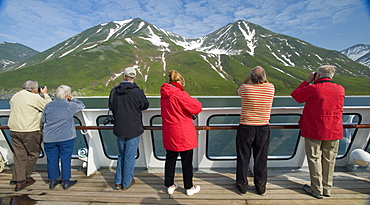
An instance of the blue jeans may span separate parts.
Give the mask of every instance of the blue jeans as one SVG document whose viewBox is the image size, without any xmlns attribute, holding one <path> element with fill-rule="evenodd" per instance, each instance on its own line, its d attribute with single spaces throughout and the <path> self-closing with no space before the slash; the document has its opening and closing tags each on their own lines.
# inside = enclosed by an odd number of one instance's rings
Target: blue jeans
<svg viewBox="0 0 370 205">
<path fill-rule="evenodd" d="M 136 161 L 135 157 L 137 152 L 140 136 L 133 138 L 121 138 L 117 137 L 117 144 L 119 152 L 117 163 L 115 178 L 115 184 L 121 184 L 123 188 L 124 187 L 128 187 L 131 183 L 132 180 L 134 176 L 134 168 Z"/>
<path fill-rule="evenodd" d="M 74 147 L 74 139 L 73 139 L 65 141 L 48 143 L 44 143 L 44 148 L 47 158 L 47 162 L 48 176 L 49 180 L 54 180 L 60 177 L 59 160 L 59 158 L 61 162 L 62 180 L 69 180 L 71 177 L 71 159 Z"/>
</svg>

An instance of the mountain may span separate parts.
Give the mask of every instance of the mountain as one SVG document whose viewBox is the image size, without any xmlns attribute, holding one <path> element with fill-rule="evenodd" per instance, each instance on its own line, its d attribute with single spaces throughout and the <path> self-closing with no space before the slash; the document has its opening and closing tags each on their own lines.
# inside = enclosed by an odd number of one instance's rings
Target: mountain
<svg viewBox="0 0 370 205">
<path fill-rule="evenodd" d="M 257 25 L 241 20 L 227 25 L 203 37 L 194 39 L 185 38 L 157 27 L 140 19 L 136 18 L 122 21 L 115 21 L 101 24 L 86 30 L 51 48 L 22 62 L 12 66 L 13 71 L 0 73 L 1 88 L 5 94 L 13 89 L 19 89 L 23 82 L 29 79 L 39 80 L 40 85 L 47 85 L 51 90 L 61 84 L 71 85 L 76 95 L 92 96 L 97 95 L 109 95 L 109 91 L 122 80 L 121 76 L 125 68 L 130 67 L 136 68 L 138 72 L 137 82 L 147 95 L 159 95 L 159 90 L 162 84 L 167 81 L 167 71 L 174 69 L 179 71 L 186 79 L 185 90 L 192 95 L 236 95 L 235 91 L 238 86 L 246 77 L 252 68 L 259 65 L 265 68 L 269 81 L 275 85 L 277 95 L 289 95 L 295 87 L 320 65 L 331 64 L 337 67 L 338 75 L 334 76 L 335 81 L 345 86 L 347 95 L 361 95 L 370 93 L 370 87 L 369 83 L 370 69 L 360 64 L 355 62 L 339 52 L 320 48 L 295 38 L 275 33 Z"/>
<path fill-rule="evenodd" d="M 6 71 L 10 69 L 11 66 L 17 63 L 25 60 L 32 56 L 33 56 L 41 52 L 39 52 L 33 49 L 18 43 L 2 42 L 4 43 L 0 43 L 0 72 Z"/>
<path fill-rule="evenodd" d="M 370 45 L 358 44 L 354 46 L 353 46 L 342 51 L 340 52 L 343 54 L 347 56 L 351 59 L 370 68 Z"/>
</svg>

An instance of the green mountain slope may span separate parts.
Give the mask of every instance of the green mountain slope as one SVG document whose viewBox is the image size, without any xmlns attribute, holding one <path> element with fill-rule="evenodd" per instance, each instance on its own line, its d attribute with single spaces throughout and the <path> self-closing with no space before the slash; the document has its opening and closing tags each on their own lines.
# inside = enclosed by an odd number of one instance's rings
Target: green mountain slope
<svg viewBox="0 0 370 205">
<path fill-rule="evenodd" d="M 18 43 L 2 42 L 4 43 L 0 43 L 0 72 L 7 71 L 10 66 L 17 63 L 25 60 L 37 54 L 41 52 L 39 52 L 33 49 Z"/>
<path fill-rule="evenodd" d="M 259 65 L 265 68 L 269 81 L 276 86 L 276 95 L 288 95 L 313 71 L 319 66 L 325 64 L 331 64 L 337 66 L 338 73 L 333 80 L 345 87 L 347 95 L 370 95 L 370 85 L 369 81 L 370 69 L 355 62 L 338 52 L 319 48 L 295 38 L 274 33 L 254 24 L 243 21 L 239 21 L 228 25 L 204 37 L 196 39 L 187 39 L 172 33 L 165 31 L 139 19 L 133 19 L 124 21 L 98 25 L 83 32 L 13 67 L 14 70 L 0 73 L 1 88 L 5 94 L 20 88 L 24 81 L 31 79 L 38 80 L 41 85 L 47 85 L 50 91 L 62 84 L 68 84 L 79 96 L 104 96 L 109 95 L 109 91 L 122 80 L 122 73 L 125 68 L 130 67 L 136 68 L 138 72 L 137 82 L 147 95 L 159 95 L 159 91 L 162 84 L 167 81 L 167 71 L 174 69 L 179 71 L 186 79 L 185 90 L 192 95 L 219 96 L 236 95 L 236 89 L 249 73 L 252 68 Z"/>
</svg>

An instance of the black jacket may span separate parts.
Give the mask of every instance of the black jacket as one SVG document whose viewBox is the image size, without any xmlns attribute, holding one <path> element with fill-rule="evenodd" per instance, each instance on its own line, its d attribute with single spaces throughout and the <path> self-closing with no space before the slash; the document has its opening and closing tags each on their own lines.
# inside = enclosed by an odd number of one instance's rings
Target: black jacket
<svg viewBox="0 0 370 205">
<path fill-rule="evenodd" d="M 114 127 L 113 132 L 117 137 L 128 138 L 133 138 L 141 135 L 144 131 L 142 120 L 142 110 L 146 110 L 149 106 L 149 103 L 143 91 L 134 83 L 124 81 L 117 86 L 112 89 L 110 94 L 109 101 L 109 108 L 112 112 L 115 119 Z"/>
</svg>

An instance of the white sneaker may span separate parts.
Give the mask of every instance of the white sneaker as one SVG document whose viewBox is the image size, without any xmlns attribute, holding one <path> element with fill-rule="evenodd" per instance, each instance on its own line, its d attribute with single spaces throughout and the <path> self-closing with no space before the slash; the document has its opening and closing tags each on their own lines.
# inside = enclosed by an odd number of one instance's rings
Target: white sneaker
<svg viewBox="0 0 370 205">
<path fill-rule="evenodd" d="M 190 196 L 194 194 L 199 192 L 200 191 L 200 187 L 198 184 L 197 186 L 193 186 L 191 189 L 187 189 L 186 192 L 187 195 Z"/>
<path fill-rule="evenodd" d="M 169 193 L 170 195 L 174 193 L 174 191 L 178 188 L 178 184 L 174 183 L 173 185 L 167 188 L 168 195 Z"/>
</svg>

